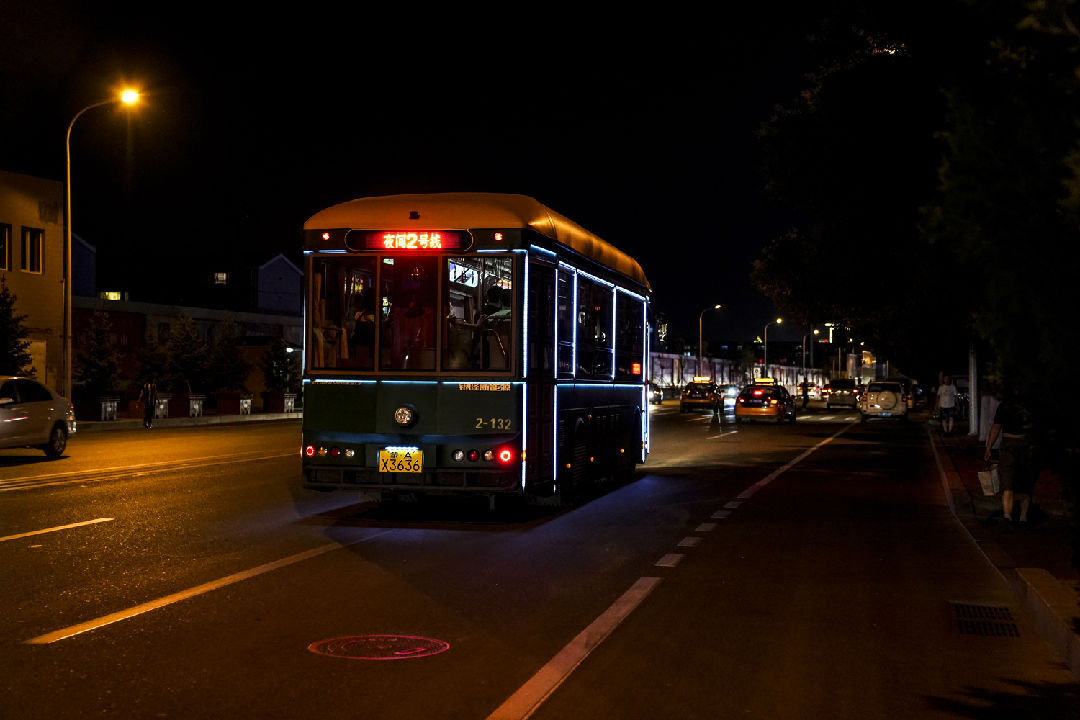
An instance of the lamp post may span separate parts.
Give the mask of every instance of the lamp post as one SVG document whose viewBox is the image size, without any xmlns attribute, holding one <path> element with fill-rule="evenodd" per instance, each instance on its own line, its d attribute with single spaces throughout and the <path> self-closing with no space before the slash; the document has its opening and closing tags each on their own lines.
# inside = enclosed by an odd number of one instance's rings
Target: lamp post
<svg viewBox="0 0 1080 720">
<path fill-rule="evenodd" d="M 813 329 L 813 330 L 803 335 L 802 342 L 802 363 L 804 379 L 807 371 L 806 354 L 806 339 L 812 334 L 816 336 L 821 332 L 817 329 Z M 813 367 L 813 341 L 811 341 L 810 349 L 811 351 L 811 356 L 810 367 Z"/>
<path fill-rule="evenodd" d="M 65 217 L 66 221 L 64 257 L 64 283 L 63 350 L 64 380 L 63 394 L 70 399 L 72 392 L 72 363 L 71 352 L 72 330 L 72 312 L 71 308 L 73 271 L 71 261 L 72 235 L 71 206 L 71 161 L 70 140 L 72 131 L 76 122 L 83 114 L 92 109 L 119 102 L 130 106 L 138 101 L 139 93 L 132 89 L 125 89 L 119 96 L 91 104 L 78 111 L 72 118 L 67 128 L 65 140 Z"/>
<path fill-rule="evenodd" d="M 767 339 L 768 327 L 775 323 L 771 322 L 765 325 L 763 334 L 764 338 L 763 345 L 763 359 L 762 378 L 767 371 Z M 777 317 L 774 322 L 778 325 L 782 324 L 783 320 L 779 317 Z"/>
<path fill-rule="evenodd" d="M 713 310 L 717 310 L 722 308 L 722 304 L 717 304 L 710 308 L 706 308 L 699 313 L 699 338 L 697 362 L 697 370 L 699 374 L 701 371 L 701 366 L 703 355 L 703 342 L 702 325 L 704 313 Z"/>
</svg>

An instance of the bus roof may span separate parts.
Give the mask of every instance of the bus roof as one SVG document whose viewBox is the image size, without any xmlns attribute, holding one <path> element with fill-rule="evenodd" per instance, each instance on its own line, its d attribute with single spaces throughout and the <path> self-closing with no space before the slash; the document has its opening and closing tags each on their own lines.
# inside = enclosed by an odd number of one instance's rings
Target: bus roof
<svg viewBox="0 0 1080 720">
<path fill-rule="evenodd" d="M 418 213 L 425 225 L 442 229 L 503 228 L 530 228 L 544 236 L 628 277 L 648 288 L 649 284 L 639 263 L 627 254 L 565 217 L 528 196 L 496 193 L 436 193 L 432 194 L 406 194 L 358 198 L 322 210 L 306 220 L 304 230 L 323 230 L 333 228 L 384 230 L 399 229 L 410 220 L 410 213 Z"/>
</svg>

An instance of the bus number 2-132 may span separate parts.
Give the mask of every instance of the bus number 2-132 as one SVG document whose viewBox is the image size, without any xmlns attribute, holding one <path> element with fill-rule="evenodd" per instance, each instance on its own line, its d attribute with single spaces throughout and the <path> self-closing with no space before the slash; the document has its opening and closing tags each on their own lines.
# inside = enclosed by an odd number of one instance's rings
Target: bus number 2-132
<svg viewBox="0 0 1080 720">
<path fill-rule="evenodd" d="M 512 425 L 511 418 L 487 418 L 477 417 L 475 420 L 475 429 L 482 429 L 510 430 Z"/>
</svg>

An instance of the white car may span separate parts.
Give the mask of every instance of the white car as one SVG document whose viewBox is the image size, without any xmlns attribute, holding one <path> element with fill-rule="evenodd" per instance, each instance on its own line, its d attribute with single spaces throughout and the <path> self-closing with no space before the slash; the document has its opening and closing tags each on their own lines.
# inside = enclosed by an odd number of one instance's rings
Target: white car
<svg viewBox="0 0 1080 720">
<path fill-rule="evenodd" d="M 0 376 L 0 448 L 25 447 L 35 447 L 44 451 L 48 457 L 57 458 L 63 455 L 69 436 L 75 432 L 76 428 L 73 406 L 67 399 L 54 393 L 39 383 L 29 378 L 10 376 Z"/>
<path fill-rule="evenodd" d="M 869 383 L 861 395 L 858 404 L 861 422 L 866 422 L 870 417 L 907 419 L 907 404 L 902 383 L 889 381 L 876 381 Z"/>
</svg>

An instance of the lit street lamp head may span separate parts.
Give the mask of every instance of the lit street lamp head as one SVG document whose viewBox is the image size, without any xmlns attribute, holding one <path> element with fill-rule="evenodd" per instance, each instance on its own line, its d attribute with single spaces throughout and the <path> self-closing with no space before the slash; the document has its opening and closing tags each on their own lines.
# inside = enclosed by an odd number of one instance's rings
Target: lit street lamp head
<svg viewBox="0 0 1080 720">
<path fill-rule="evenodd" d="M 121 92 L 120 98 L 121 102 L 130 105 L 137 103 L 139 99 L 139 91 L 132 89 L 126 89 Z"/>
</svg>

